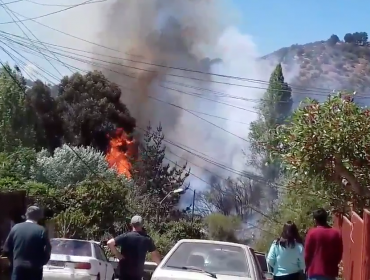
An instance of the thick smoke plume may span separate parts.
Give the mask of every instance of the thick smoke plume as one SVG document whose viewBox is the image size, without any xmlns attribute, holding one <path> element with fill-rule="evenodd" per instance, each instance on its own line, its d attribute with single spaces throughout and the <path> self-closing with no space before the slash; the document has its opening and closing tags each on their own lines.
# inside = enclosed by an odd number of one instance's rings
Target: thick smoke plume
<svg viewBox="0 0 370 280">
<path fill-rule="evenodd" d="M 194 0 L 115 0 L 99 5 L 99 10 L 95 7 L 85 7 L 82 18 L 89 17 L 89 13 L 94 15 L 94 19 L 73 27 L 82 30 L 81 24 L 92 29 L 84 34 L 93 38 L 84 38 L 98 43 L 104 47 L 94 46 L 92 51 L 113 57 L 108 59 L 96 54 L 93 58 L 110 61 L 91 68 L 100 70 L 110 79 L 122 87 L 122 101 L 126 104 L 137 121 L 138 127 L 145 128 L 150 121 L 153 127 L 161 123 L 166 138 L 189 151 L 167 144 L 168 158 L 177 162 L 188 161 L 193 173 L 207 182 L 211 174 L 208 170 L 224 178 L 237 176 L 194 155 L 195 154 L 208 158 L 235 170 L 242 171 L 246 169 L 246 161 L 243 157 L 242 149 L 248 150 L 248 141 L 249 123 L 257 118 L 254 108 L 267 87 L 265 84 L 213 75 L 201 74 L 208 72 L 251 79 L 267 81 L 274 65 L 267 65 L 267 61 L 257 59 L 260 55 L 250 37 L 239 32 L 237 28 L 237 14 L 228 6 L 221 6 L 222 1 Z M 207 187 L 204 182 L 192 177 L 192 188 Z M 190 69 L 198 72 L 180 70 L 174 68 Z"/>
</svg>

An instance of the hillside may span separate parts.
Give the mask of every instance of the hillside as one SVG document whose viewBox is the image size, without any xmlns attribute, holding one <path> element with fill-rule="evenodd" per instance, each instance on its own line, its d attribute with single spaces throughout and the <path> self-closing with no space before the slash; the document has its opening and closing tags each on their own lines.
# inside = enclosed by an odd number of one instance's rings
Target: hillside
<svg viewBox="0 0 370 280">
<path fill-rule="evenodd" d="M 356 95 L 366 95 L 370 96 L 370 45 L 367 41 L 367 35 L 365 32 L 357 33 L 345 34 L 343 42 L 335 35 L 326 40 L 309 43 L 302 45 L 294 45 L 280 49 L 262 58 L 282 63 L 285 71 L 290 74 L 293 78 L 290 83 L 301 88 L 298 89 L 299 93 L 303 93 L 305 88 L 310 88 L 311 92 L 313 87 L 318 88 L 326 88 L 330 90 L 357 90 Z M 306 94 L 302 94 L 300 99 L 311 94 Z M 364 99 L 357 98 L 357 101 L 364 101 Z M 323 90 L 318 93 L 323 95 Z M 356 40 L 356 35 L 360 37 Z"/>
</svg>

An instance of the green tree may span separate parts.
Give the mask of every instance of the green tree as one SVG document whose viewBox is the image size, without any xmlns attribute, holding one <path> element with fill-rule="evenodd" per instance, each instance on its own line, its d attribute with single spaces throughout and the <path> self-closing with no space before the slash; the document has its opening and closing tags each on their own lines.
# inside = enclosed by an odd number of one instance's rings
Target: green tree
<svg viewBox="0 0 370 280">
<path fill-rule="evenodd" d="M 51 195 L 54 199 L 52 210 L 54 214 L 55 222 L 62 223 L 56 228 L 64 229 L 65 234 L 70 235 L 67 237 L 80 238 L 85 238 L 99 240 L 108 233 L 111 235 L 117 235 L 117 231 L 116 223 L 125 222 L 127 218 L 131 215 L 128 209 L 129 205 L 127 198 L 127 191 L 134 186 L 118 178 L 103 179 L 89 178 L 73 186 L 53 190 Z M 67 223 L 70 230 L 66 230 L 66 223 Z M 54 193 L 58 196 L 54 197 Z"/>
<path fill-rule="evenodd" d="M 257 109 L 259 114 L 257 120 L 251 123 L 249 136 L 250 142 L 250 147 L 252 159 L 251 164 L 259 168 L 264 178 L 271 181 L 276 180 L 279 176 L 280 168 L 278 162 L 271 163 L 271 159 L 273 148 L 278 145 L 277 138 L 275 131 L 276 126 L 283 124 L 291 113 L 292 103 L 291 89 L 284 79 L 281 64 L 278 64 L 271 75 L 269 82 L 269 86 L 260 103 Z M 276 192 L 272 191 L 271 195 L 276 196 Z"/>
<path fill-rule="evenodd" d="M 128 108 L 120 101 L 121 91 L 118 85 L 108 81 L 101 72 L 93 71 L 84 75 L 76 73 L 69 77 L 64 77 L 59 86 L 59 95 L 56 100 L 57 102 L 58 113 L 63 122 L 63 138 L 65 142 L 77 146 L 81 145 L 86 146 L 92 146 L 104 152 L 107 145 L 106 133 L 117 128 L 122 128 L 128 133 L 134 132 L 135 124 L 135 120 L 130 114 Z"/>
<path fill-rule="evenodd" d="M 33 148 L 35 140 L 33 129 L 30 122 L 30 111 L 27 110 L 25 106 L 25 80 L 19 71 L 13 69 L 8 65 L 6 65 L 0 69 L 0 132 L 1 136 L 0 141 L 0 152 L 11 152 L 16 150 L 20 146 L 30 147 Z"/>
<path fill-rule="evenodd" d="M 279 142 L 284 144 L 276 148 L 276 154 L 280 157 L 287 169 L 295 180 L 296 189 L 302 184 L 316 183 L 311 187 L 315 192 L 319 190 L 330 198 L 330 205 L 340 211 L 348 211 L 348 202 L 352 202 L 359 211 L 367 205 L 370 194 L 370 174 L 369 170 L 370 162 L 370 136 L 368 132 L 370 128 L 370 113 L 369 109 L 363 109 L 354 103 L 352 95 L 347 93 L 339 93 L 338 95 L 332 96 L 324 103 L 308 99 L 293 114 L 291 123 L 280 126 L 276 131 L 279 136 Z"/>
<path fill-rule="evenodd" d="M 0 177 L 11 177 L 16 179 L 19 181 L 24 181 L 29 180 L 32 176 L 32 169 L 36 162 L 36 151 L 32 149 L 28 148 L 19 147 L 15 152 L 11 153 L 0 153 Z"/>
<path fill-rule="evenodd" d="M 338 36 L 334 34 L 328 39 L 328 42 L 327 40 L 328 45 L 333 46 L 337 44 L 339 41 L 340 43 L 340 40 Z"/>
<path fill-rule="evenodd" d="M 57 111 L 57 104 L 52 96 L 50 87 L 38 80 L 31 84 L 33 86 L 26 91 L 26 106 L 29 111 L 33 113 L 31 117 L 34 130 L 36 134 L 36 149 L 39 150 L 45 148 L 52 152 L 58 147 L 60 147 L 63 135 L 63 127 L 62 120 Z"/>
<path fill-rule="evenodd" d="M 355 37 L 352 35 L 354 34 L 348 33 L 346 35 L 345 33 L 344 39 L 345 43 L 354 43 L 355 41 Z"/>
<path fill-rule="evenodd" d="M 215 213 L 205 217 L 205 224 L 208 237 L 213 240 L 232 242 L 238 242 L 238 239 L 236 235 L 236 230 L 240 229 L 241 225 L 241 221 L 238 217 L 234 216 L 227 216 L 219 213 Z"/>
<path fill-rule="evenodd" d="M 135 192 L 133 196 L 137 197 L 139 204 L 143 201 L 150 202 L 145 205 L 145 216 L 154 218 L 158 213 L 162 217 L 167 216 L 172 209 L 179 204 L 179 195 L 166 196 L 172 191 L 181 188 L 182 188 L 186 179 L 189 175 L 189 171 L 187 171 L 187 165 L 181 166 L 171 166 L 170 163 L 165 163 L 165 147 L 163 143 L 164 136 L 160 125 L 155 131 L 149 125 L 144 135 L 142 145 L 139 146 L 139 160 L 133 162 L 133 166 L 132 177 L 136 186 Z M 167 196 L 167 198 L 160 205 L 160 202 Z"/>
<path fill-rule="evenodd" d="M 201 239 L 205 238 L 204 231 L 204 225 L 201 221 L 197 219 L 192 223 L 186 220 L 173 221 L 165 223 L 157 224 L 153 223 L 149 225 L 147 229 L 149 234 L 153 239 L 161 255 L 166 255 L 169 251 L 179 240 L 184 239 Z"/>
</svg>

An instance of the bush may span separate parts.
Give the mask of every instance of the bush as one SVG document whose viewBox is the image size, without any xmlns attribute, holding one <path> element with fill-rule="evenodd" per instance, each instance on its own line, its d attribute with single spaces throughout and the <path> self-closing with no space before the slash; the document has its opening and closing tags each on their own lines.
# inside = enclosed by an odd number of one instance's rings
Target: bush
<svg viewBox="0 0 370 280">
<path fill-rule="evenodd" d="M 241 221 L 239 218 L 232 216 L 226 216 L 218 213 L 209 215 L 205 218 L 205 222 L 209 237 L 214 240 L 224 241 L 231 242 L 238 242 L 237 238 L 235 235 L 235 231 L 241 227 Z"/>
<path fill-rule="evenodd" d="M 37 181 L 49 184 L 54 186 L 63 188 L 83 181 L 92 175 L 96 174 L 102 178 L 114 178 L 117 174 L 115 170 L 109 167 L 103 153 L 99 152 L 91 147 L 71 147 L 67 145 L 63 145 L 62 147 L 56 149 L 52 156 L 47 150 L 40 151 L 37 155 L 37 160 L 32 172 L 32 178 Z"/>
</svg>

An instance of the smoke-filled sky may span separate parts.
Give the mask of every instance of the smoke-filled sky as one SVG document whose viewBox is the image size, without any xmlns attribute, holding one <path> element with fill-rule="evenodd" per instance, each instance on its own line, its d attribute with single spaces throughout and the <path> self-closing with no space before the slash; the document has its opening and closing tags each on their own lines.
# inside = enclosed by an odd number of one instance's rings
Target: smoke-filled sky
<svg viewBox="0 0 370 280">
<path fill-rule="evenodd" d="M 81 38 L 101 45 L 105 48 L 64 35 L 29 21 L 23 22 L 41 41 L 93 52 L 93 58 L 108 60 L 116 65 L 105 63 L 104 68 L 98 67 L 108 77 L 117 83 L 134 90 L 123 92 L 123 99 L 142 128 L 151 120 L 153 126 L 162 123 L 166 138 L 194 152 L 239 171 L 245 170 L 245 159 L 241 150 L 248 150 L 248 124 L 256 118 L 254 106 L 263 93 L 264 85 L 232 79 L 146 65 L 138 62 L 165 65 L 251 79 L 268 81 L 273 66 L 256 59 L 260 56 L 284 46 L 326 39 L 334 32 L 341 37 L 347 32 L 365 31 L 361 24 L 361 14 L 368 10 L 364 1 L 352 8 L 349 1 L 335 5 L 328 5 L 312 1 L 302 4 L 288 0 L 283 3 L 269 0 L 250 1 L 238 0 L 108 0 L 102 3 L 86 5 L 40 19 L 39 22 Z M 192 177 L 193 188 L 203 188 L 210 175 L 207 169 L 225 178 L 232 174 L 192 155 L 181 149 L 168 145 L 170 151 L 191 162 L 192 172 L 202 180 Z M 34 17 L 66 8 L 41 6 L 31 2 L 10 4 L 9 8 L 27 17 Z M 0 25 L 0 30 L 25 36 L 18 28 L 24 25 Z M 63 60 L 83 70 L 90 70 L 95 67 L 77 61 Z M 33 57 L 32 62 L 37 63 L 50 71 L 54 71 L 47 61 Z M 356 15 L 356 20 L 344 22 L 342 15 L 349 10 Z M 65 0 L 59 4 L 71 5 L 85 1 Z M 12 19 L 1 10 L 1 23 Z M 179 158 L 168 152 L 167 157 L 172 160 L 182 162 Z M 63 74 L 70 74 L 68 69 L 57 66 Z M 58 4 L 56 1 L 36 0 L 49 4 Z M 292 77 L 296 74 L 293 69 L 286 77 Z M 135 78 L 128 78 L 116 72 L 128 74 Z M 0 59 L 9 60 L 1 51 Z M 116 64 L 123 63 L 131 68 L 120 66 Z M 118 57 L 108 59 L 100 55 Z M 27 69 L 35 69 L 31 63 Z M 30 32 L 24 29 L 31 38 Z"/>
</svg>

